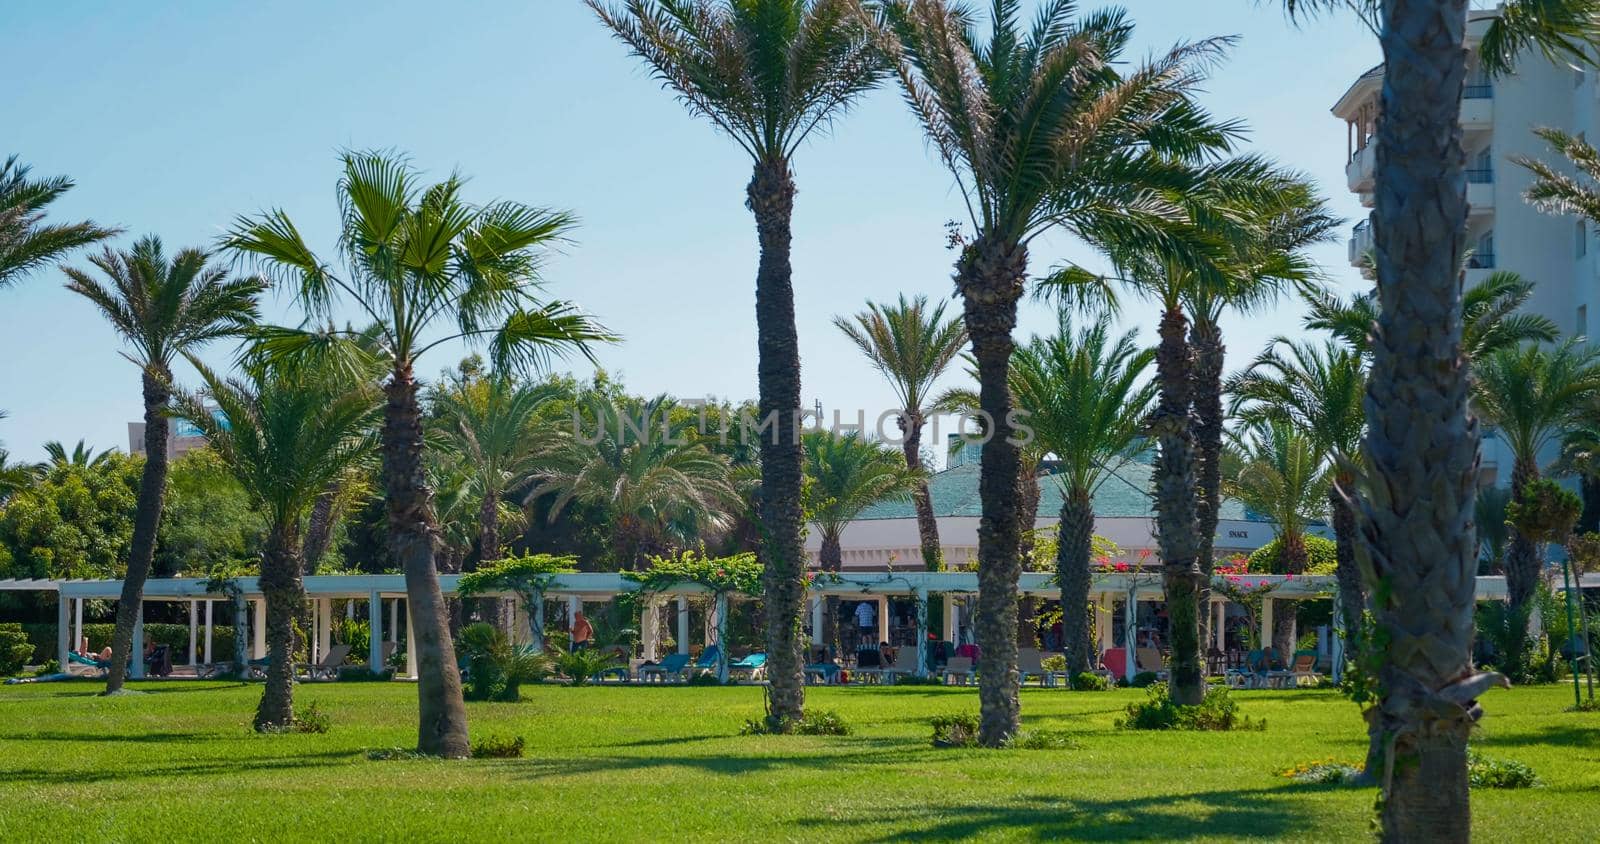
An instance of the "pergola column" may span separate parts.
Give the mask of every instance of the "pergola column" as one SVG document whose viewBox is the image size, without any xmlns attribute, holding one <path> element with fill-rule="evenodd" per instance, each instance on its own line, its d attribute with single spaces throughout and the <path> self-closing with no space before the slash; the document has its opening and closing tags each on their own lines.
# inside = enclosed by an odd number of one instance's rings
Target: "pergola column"
<svg viewBox="0 0 1600 844">
<path fill-rule="evenodd" d="M 581 612 L 582 604 L 581 596 L 576 595 L 569 595 L 566 600 L 567 616 L 567 625 L 569 632 L 575 624 L 577 614 Z"/>
<path fill-rule="evenodd" d="M 728 678 L 728 651 L 724 643 L 724 636 L 728 611 L 728 597 L 726 592 L 719 591 L 716 595 L 713 604 L 713 611 L 715 618 L 715 622 L 712 626 L 712 632 L 716 639 L 717 653 L 717 674 L 719 682 L 726 683 Z"/>
<path fill-rule="evenodd" d="M 406 614 L 406 668 L 408 679 L 417 679 L 417 652 L 412 613 L 408 600 Z"/>
<path fill-rule="evenodd" d="M 382 671 L 382 650 L 383 618 L 382 597 L 378 591 L 372 590 L 369 595 L 369 670 L 374 673 Z"/>
<path fill-rule="evenodd" d="M 677 598 L 677 614 L 676 633 L 677 653 L 687 655 L 689 647 L 689 611 L 687 597 L 680 594 Z"/>
<path fill-rule="evenodd" d="M 889 601 L 888 596 L 879 596 L 878 603 L 877 625 L 878 643 L 889 642 Z"/>
<path fill-rule="evenodd" d="M 1330 643 L 1330 658 L 1332 679 L 1335 684 L 1342 683 L 1345 657 L 1344 653 L 1346 632 L 1343 615 L 1344 610 L 1341 592 L 1337 587 L 1332 594 L 1332 629 L 1334 634 Z"/>
<path fill-rule="evenodd" d="M 1226 603 L 1225 599 L 1213 599 L 1212 604 L 1214 645 L 1219 652 L 1225 652 L 1225 637 Z"/>
<path fill-rule="evenodd" d="M 1261 630 L 1259 646 L 1263 650 L 1272 646 L 1274 637 L 1274 600 L 1270 597 L 1264 597 L 1262 602 L 1261 625 Z M 1280 653 L 1279 657 L 1284 658 Z"/>
<path fill-rule="evenodd" d="M 957 629 L 959 620 L 955 595 L 951 593 L 945 593 L 943 597 L 944 605 L 944 641 L 954 644 L 958 642 Z"/>
<path fill-rule="evenodd" d="M 813 595 L 810 600 L 811 628 L 811 639 L 813 647 L 824 643 L 823 621 L 824 596 L 819 595 Z"/>
<path fill-rule="evenodd" d="M 133 679 L 145 679 L 145 665 L 143 655 L 145 643 L 143 601 L 140 600 L 137 608 L 131 648 L 129 676 Z"/>
<path fill-rule="evenodd" d="M 1112 647 L 1114 642 L 1113 627 L 1113 616 L 1112 607 L 1107 595 L 1103 592 L 1096 595 L 1095 606 L 1095 634 L 1098 652 L 1090 656 L 1093 662 L 1098 663 L 1101 654 L 1106 650 Z"/>
<path fill-rule="evenodd" d="M 196 667 L 198 663 L 197 655 L 198 635 L 198 602 L 192 598 L 189 602 L 189 636 L 188 663 L 190 667 Z"/>
<path fill-rule="evenodd" d="M 1124 665 L 1125 679 L 1131 681 L 1136 672 L 1137 662 L 1136 658 L 1137 638 L 1137 591 L 1130 589 L 1124 608 Z"/>
<path fill-rule="evenodd" d="M 69 602 L 72 600 L 58 593 L 57 630 L 57 645 L 59 670 L 63 673 L 68 673 L 70 664 L 70 651 L 77 646 L 75 642 L 69 645 L 69 640 L 72 632 L 69 623 Z"/>
<path fill-rule="evenodd" d="M 646 601 L 641 617 L 641 637 L 642 659 L 649 661 L 655 661 L 659 652 L 660 636 L 660 605 L 656 599 L 652 597 Z"/>
<path fill-rule="evenodd" d="M 209 665 L 214 665 L 213 652 L 214 610 L 214 600 L 207 598 L 205 604 L 204 664 Z"/>
<path fill-rule="evenodd" d="M 918 589 L 915 595 L 916 603 L 916 640 L 917 662 L 916 673 L 920 678 L 927 675 L 928 656 L 927 652 L 928 636 L 928 601 L 929 595 L 925 589 Z"/>
<path fill-rule="evenodd" d="M 328 655 L 331 645 L 332 607 L 332 598 L 322 598 L 317 601 L 316 623 L 318 627 L 316 638 L 317 646 L 317 652 L 310 661 L 315 664 L 319 664 Z"/>
<path fill-rule="evenodd" d="M 74 609 L 75 634 L 72 643 L 74 647 L 82 646 L 87 650 L 87 646 L 83 641 L 83 617 L 84 599 L 80 597 L 73 599 Z"/>
<path fill-rule="evenodd" d="M 389 641 L 393 642 L 398 644 L 399 638 L 399 598 L 390 599 L 389 610 Z"/>
<path fill-rule="evenodd" d="M 267 656 L 266 637 L 266 603 L 264 599 L 254 602 L 253 637 L 253 658 L 258 659 Z"/>
</svg>

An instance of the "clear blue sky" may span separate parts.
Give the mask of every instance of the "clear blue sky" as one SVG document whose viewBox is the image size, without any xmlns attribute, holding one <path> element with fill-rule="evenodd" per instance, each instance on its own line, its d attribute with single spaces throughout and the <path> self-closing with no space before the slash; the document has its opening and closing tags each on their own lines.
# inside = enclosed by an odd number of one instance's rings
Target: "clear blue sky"
<svg viewBox="0 0 1600 844">
<path fill-rule="evenodd" d="M 331 242 L 337 148 L 392 146 L 436 177 L 456 168 L 470 177 L 469 199 L 505 198 L 575 210 L 583 222 L 574 245 L 547 266 L 551 294 L 574 299 L 626 337 L 600 352 L 601 364 L 636 392 L 741 398 L 755 395 L 753 289 L 756 249 L 753 224 L 742 202 L 749 165 L 735 145 L 688 115 L 607 35 L 578 0 L 490 2 L 108 4 L 62 1 L 8 6 L 0 34 L 0 154 L 18 154 L 39 174 L 69 174 L 79 186 L 53 209 L 60 219 L 90 217 L 137 235 L 159 234 L 171 248 L 210 244 L 235 215 L 281 205 L 319 245 Z M 948 297 L 952 290 L 943 223 L 963 215 L 950 178 L 931 155 L 894 89 L 885 88 L 798 154 L 793 260 L 806 401 L 876 413 L 892 401 L 886 388 L 830 324 L 831 317 L 901 293 Z M 1363 212 L 1344 186 L 1345 127 L 1327 111 L 1352 80 L 1378 60 L 1375 41 L 1352 17 L 1339 15 L 1294 28 L 1271 0 L 1140 0 L 1126 4 L 1138 24 L 1138 55 L 1184 40 L 1234 33 L 1243 39 L 1209 85 L 1205 103 L 1218 114 L 1244 118 L 1252 130 L 1248 145 L 1314 177 L 1340 214 L 1354 222 Z M 0 362 L 0 440 L 18 458 L 37 459 L 47 439 L 127 448 L 126 423 L 140 417 L 138 378 L 92 306 L 63 290 L 60 271 L 49 270 L 0 295 Z M 1277 310 L 1225 321 L 1231 366 L 1241 365 L 1275 334 L 1298 330 L 1298 308 L 1287 302 Z M 1347 291 L 1363 286 L 1338 242 L 1316 252 L 1334 282 Z M 1065 237 L 1036 243 L 1032 268 L 1092 257 Z M 1026 303 L 1019 335 L 1048 329 L 1052 318 L 1043 306 Z M 1140 304 L 1123 318 L 1153 341 L 1154 311 Z M 429 375 L 456 362 L 460 350 L 440 349 L 421 369 Z M 274 320 L 298 319 L 279 297 L 266 308 Z M 206 357 L 224 363 L 231 350 L 214 347 Z"/>
</svg>

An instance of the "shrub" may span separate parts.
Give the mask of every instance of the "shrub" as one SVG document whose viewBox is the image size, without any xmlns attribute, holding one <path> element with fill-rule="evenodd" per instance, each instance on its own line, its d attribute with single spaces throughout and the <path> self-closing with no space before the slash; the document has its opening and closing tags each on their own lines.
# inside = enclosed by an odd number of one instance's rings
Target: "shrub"
<svg viewBox="0 0 1600 844">
<path fill-rule="evenodd" d="M 1021 731 L 1007 741 L 1006 747 L 1015 749 L 1046 750 L 1071 749 L 1077 747 L 1077 742 L 1067 733 L 1063 731 L 1035 730 L 1033 731 Z"/>
<path fill-rule="evenodd" d="M 938 686 L 943 685 L 939 677 L 929 676 L 906 675 L 897 677 L 894 682 L 894 685 L 915 686 Z"/>
<path fill-rule="evenodd" d="M 1357 782 L 1363 775 L 1363 766 L 1327 759 L 1301 764 L 1280 772 L 1280 776 L 1305 784 L 1348 784 Z"/>
<path fill-rule="evenodd" d="M 413 749 L 394 747 L 369 750 L 366 754 L 366 758 L 372 761 L 407 761 L 433 758 L 420 753 Z"/>
<path fill-rule="evenodd" d="M 372 671 L 368 666 L 347 666 L 340 669 L 337 676 L 340 682 L 386 682 L 393 679 L 393 670 Z"/>
<path fill-rule="evenodd" d="M 1213 687 L 1208 690 L 1201 704 L 1193 706 L 1180 705 L 1171 700 L 1167 684 L 1159 683 L 1149 687 L 1146 701 L 1127 705 L 1127 718 L 1117 720 L 1117 726 L 1122 729 L 1161 730 L 1173 729 L 1203 731 L 1257 730 L 1265 729 L 1265 722 L 1240 715 L 1226 687 Z"/>
<path fill-rule="evenodd" d="M 813 710 L 805 713 L 803 718 L 795 726 L 793 732 L 802 735 L 813 735 L 842 736 L 850 734 L 850 728 L 838 713 L 830 710 L 818 711 Z"/>
<path fill-rule="evenodd" d="M 1512 789 L 1528 788 L 1542 785 L 1542 781 L 1528 765 L 1512 760 L 1503 760 L 1483 756 L 1469 749 L 1468 754 L 1468 766 L 1469 782 L 1472 787 L 1483 788 Z"/>
<path fill-rule="evenodd" d="M 472 742 L 470 750 L 471 757 L 480 759 L 489 758 L 495 759 L 512 758 L 521 758 L 524 752 L 525 744 L 524 738 L 520 736 L 509 738 L 488 737 Z"/>
<path fill-rule="evenodd" d="M 554 665 L 558 673 L 566 677 L 570 686 L 579 686 L 586 685 L 600 672 L 616 664 L 616 658 L 612 653 L 598 649 L 581 649 L 567 650 L 555 649 Z"/>
<path fill-rule="evenodd" d="M 1104 676 L 1090 672 L 1081 672 L 1071 677 L 1070 686 L 1074 691 L 1105 691 L 1109 689 L 1109 684 Z"/>
<path fill-rule="evenodd" d="M 1333 574 L 1337 567 L 1336 542 L 1309 533 L 1304 538 L 1308 561 L 1305 573 L 1314 575 Z M 1286 574 L 1283 558 L 1281 538 L 1275 538 L 1251 553 L 1247 561 L 1248 571 L 1275 574 Z"/>
<path fill-rule="evenodd" d="M 686 681 L 686 685 L 693 686 L 719 686 L 723 685 L 722 681 L 713 673 L 700 673 L 690 678 Z"/>
<path fill-rule="evenodd" d="M 300 733 L 325 734 L 331 729 L 331 716 L 323 710 L 317 701 L 310 701 L 295 714 L 291 730 Z"/>
<path fill-rule="evenodd" d="M 456 643 L 467 656 L 467 686 L 463 694 L 467 700 L 513 702 L 520 700 L 520 684 L 540 680 L 550 673 L 551 663 L 548 656 L 512 646 L 505 633 L 492 625 L 479 623 L 464 627 Z"/>
<path fill-rule="evenodd" d="M 930 721 L 933 729 L 932 744 L 937 748 L 970 747 L 976 745 L 979 726 L 978 716 L 969 713 L 936 716 Z"/>
<path fill-rule="evenodd" d="M 1060 654 L 1055 654 L 1042 659 L 1040 664 L 1042 669 L 1047 672 L 1058 673 L 1066 671 L 1067 666 L 1065 656 Z"/>
<path fill-rule="evenodd" d="M 1585 699 L 1574 705 L 1565 709 L 1565 711 L 1572 712 L 1595 712 L 1600 711 L 1600 702 L 1595 699 Z"/>
<path fill-rule="evenodd" d="M 1158 675 L 1154 672 L 1146 671 L 1140 671 L 1133 676 L 1129 683 L 1130 686 L 1137 688 L 1145 688 L 1150 687 L 1158 683 L 1159 679 Z"/>
<path fill-rule="evenodd" d="M 20 624 L 0 624 L 0 676 L 11 676 L 21 672 L 33 655 L 35 648 L 29 641 Z"/>
</svg>

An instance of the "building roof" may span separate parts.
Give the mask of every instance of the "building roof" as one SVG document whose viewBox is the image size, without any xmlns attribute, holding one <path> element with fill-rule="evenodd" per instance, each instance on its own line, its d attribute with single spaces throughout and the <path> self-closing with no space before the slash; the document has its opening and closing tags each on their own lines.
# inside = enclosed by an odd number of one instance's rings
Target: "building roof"
<svg viewBox="0 0 1600 844">
<path fill-rule="evenodd" d="M 1152 466 L 1142 462 L 1131 462 L 1121 467 L 1101 484 L 1093 498 L 1095 516 L 1103 518 L 1149 518 L 1155 516 L 1150 491 L 1152 487 Z M 929 479 L 929 491 L 935 517 L 981 517 L 981 502 L 979 494 L 979 464 L 970 462 L 934 474 Z M 858 516 L 858 520 L 902 519 L 916 518 L 913 502 L 907 501 L 881 501 L 870 506 Z M 1040 489 L 1038 515 L 1048 517 L 1059 512 L 1062 504 L 1061 486 L 1053 475 L 1036 479 Z M 1266 521 L 1234 499 L 1223 499 L 1219 515 L 1222 520 Z"/>
</svg>

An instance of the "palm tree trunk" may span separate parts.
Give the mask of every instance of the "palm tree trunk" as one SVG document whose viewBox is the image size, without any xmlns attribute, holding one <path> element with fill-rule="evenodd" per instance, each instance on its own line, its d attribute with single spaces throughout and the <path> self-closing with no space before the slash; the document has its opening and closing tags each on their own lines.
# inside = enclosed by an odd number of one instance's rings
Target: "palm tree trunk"
<svg viewBox="0 0 1600 844">
<path fill-rule="evenodd" d="M 480 530 L 478 544 L 480 565 L 501 559 L 501 547 L 499 513 L 499 494 L 492 489 L 486 491 L 480 508 L 479 521 Z M 484 598 L 479 602 L 478 609 L 481 617 L 503 630 L 511 630 L 514 616 L 514 602 L 501 598 Z"/>
<path fill-rule="evenodd" d="M 336 520 L 335 507 L 342 490 L 342 482 L 334 481 L 317 496 L 308 520 L 306 536 L 302 553 L 304 575 L 316 575 L 321 558 L 325 553 L 331 540 L 333 526 Z"/>
<path fill-rule="evenodd" d="M 1031 570 L 1035 541 L 1035 533 L 1040 493 L 1037 477 L 1038 463 L 1024 456 L 1019 459 L 1020 526 L 1021 530 L 1018 550 L 1019 570 Z M 1020 595 L 1018 601 L 1017 626 L 1016 634 L 1019 648 L 1024 646 L 1033 647 L 1036 634 L 1034 598 L 1027 595 Z"/>
<path fill-rule="evenodd" d="M 1089 601 L 1091 582 L 1090 562 L 1094 521 L 1092 500 L 1088 489 L 1074 488 L 1067 491 L 1060 514 L 1057 551 L 1057 575 L 1061 590 L 1063 649 L 1069 677 L 1092 669 L 1095 661 L 1094 622 Z"/>
<path fill-rule="evenodd" d="M 1012 334 L 1025 281 L 1027 254 L 1025 246 L 990 235 L 979 238 L 965 249 L 957 266 L 956 283 L 964 302 L 964 317 L 977 365 L 985 436 L 980 465 L 980 494 L 982 513 L 979 527 L 978 570 L 979 592 L 975 616 L 976 638 L 980 651 L 978 664 L 980 707 L 979 744 L 990 747 L 1000 746 L 1020 729 L 1016 631 L 1022 521 L 1022 495 L 1019 487 L 1020 451 L 1013 439 L 1012 399 L 1007 375 L 1014 346 Z"/>
<path fill-rule="evenodd" d="M 1210 319 L 1198 319 L 1191 328 L 1190 335 L 1193 351 L 1193 421 L 1196 452 L 1196 482 L 1199 494 L 1196 509 L 1198 541 L 1198 565 L 1208 584 L 1214 563 L 1214 542 L 1220 513 L 1221 457 L 1225 418 L 1222 405 L 1222 378 L 1225 359 L 1225 347 L 1222 341 L 1220 326 Z"/>
<path fill-rule="evenodd" d="M 1345 656 L 1347 661 L 1359 659 L 1365 600 L 1355 549 L 1357 540 L 1355 514 L 1347 497 L 1352 494 L 1354 478 L 1341 475 L 1329 493 L 1329 507 L 1335 539 L 1336 569 L 1336 580 L 1340 595 Z"/>
<path fill-rule="evenodd" d="M 763 604 L 769 686 L 769 727 L 785 732 L 802 718 L 805 703 L 803 645 L 800 635 L 806 561 L 803 549 L 801 496 L 803 458 L 800 437 L 800 364 L 790 258 L 792 217 L 795 188 L 786 159 L 759 161 L 747 189 L 747 204 L 755 217 L 761 249 L 756 286 L 756 315 L 758 338 L 758 404 L 762 423 L 772 423 L 773 429 L 760 433 L 761 486 L 759 508 L 764 535 Z"/>
<path fill-rule="evenodd" d="M 1521 530 L 1513 526 L 1504 564 L 1511 619 L 1522 629 L 1506 641 L 1509 651 L 1505 656 L 1503 667 L 1508 676 L 1521 678 L 1526 672 L 1528 656 L 1527 626 L 1531 612 L 1531 604 L 1536 596 L 1543 562 L 1540 544 L 1525 536 Z M 1520 501 L 1529 484 L 1539 480 L 1540 474 L 1535 457 L 1518 457 L 1514 463 L 1511 481 L 1511 501 Z"/>
<path fill-rule="evenodd" d="M 275 526 L 269 535 L 263 552 L 260 583 L 266 602 L 266 638 L 269 659 L 265 687 L 253 721 L 257 731 L 289 727 L 294 720 L 293 702 L 295 637 L 293 619 L 306 605 L 300 572 L 302 564 L 298 550 L 297 525 L 291 524 Z"/>
<path fill-rule="evenodd" d="M 171 375 L 164 368 L 153 365 L 143 370 L 142 389 L 144 405 L 144 441 L 146 456 L 141 478 L 128 564 L 119 600 L 112 642 L 112 657 L 104 694 L 118 693 L 124 685 L 129 658 L 143 658 L 131 653 L 134 627 L 140 616 L 144 588 L 154 557 L 169 468 L 168 446 L 169 436 L 169 420 L 166 413 L 171 397 Z"/>
<path fill-rule="evenodd" d="M 1461 351 L 1460 287 L 1456 265 L 1465 245 L 1466 197 L 1458 107 L 1466 70 L 1466 0 L 1388 0 L 1382 4 L 1381 40 L 1386 66 L 1377 131 L 1374 230 L 1380 308 L 1367 399 L 1366 461 L 1370 475 L 1357 519 L 1382 647 L 1379 683 L 1383 691 L 1376 718 L 1386 746 L 1382 835 L 1388 841 L 1467 841 L 1471 833 L 1466 758 L 1467 738 L 1481 711 L 1474 700 L 1492 678 L 1476 674 L 1472 665 L 1476 540 L 1473 518 L 1478 459 L 1477 425 L 1468 413 L 1468 377 Z"/>
<path fill-rule="evenodd" d="M 466 714 L 445 604 L 439 583 L 435 560 L 438 530 L 423 467 L 422 417 L 417 394 L 417 386 L 409 361 L 400 361 L 386 387 L 387 399 L 383 431 L 383 468 L 387 498 L 390 548 L 406 579 L 408 604 L 418 663 L 419 723 L 418 752 L 450 758 L 465 758 L 469 752 Z"/>
<path fill-rule="evenodd" d="M 942 550 L 940 545 L 937 521 L 932 507 L 929 486 L 926 480 L 919 480 L 912 495 L 917 519 L 920 547 L 925 571 L 939 571 L 943 569 Z M 908 468 L 920 472 L 923 468 L 920 449 L 924 420 L 919 409 L 907 408 L 900 417 L 900 425 L 904 435 L 903 450 Z"/>
<path fill-rule="evenodd" d="M 1160 446 L 1154 474 L 1157 538 L 1162 561 L 1162 576 L 1170 630 L 1171 664 L 1171 696 L 1178 705 L 1198 705 L 1205 694 L 1199 638 L 1198 609 L 1203 581 L 1198 562 L 1199 544 L 1195 466 L 1195 447 L 1191 415 L 1191 351 L 1186 341 L 1186 318 L 1180 307 L 1164 311 L 1159 328 L 1160 341 L 1157 352 L 1157 377 L 1160 384 L 1159 402 L 1150 424 Z"/>
<path fill-rule="evenodd" d="M 1576 534 L 1600 532 L 1600 477 L 1582 472 L 1578 477 L 1582 506 L 1579 518 L 1574 528 Z"/>
<path fill-rule="evenodd" d="M 840 598 L 836 595 L 827 595 L 823 601 L 823 619 L 822 630 L 815 631 L 815 638 L 833 651 L 836 657 L 841 654 L 840 628 L 839 621 Z M 842 567 L 842 548 L 839 535 L 824 533 L 819 550 L 819 568 L 826 572 L 838 573 Z"/>
<path fill-rule="evenodd" d="M 1281 610 L 1275 614 L 1272 645 L 1286 665 L 1291 663 L 1295 648 L 1296 616 L 1296 602 L 1284 601 L 1279 603 Z M 1282 533 L 1283 574 L 1300 575 L 1307 569 L 1308 553 L 1303 534 L 1296 532 Z"/>
</svg>

